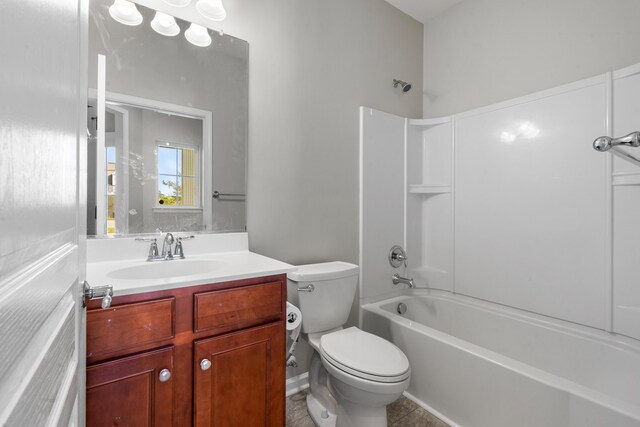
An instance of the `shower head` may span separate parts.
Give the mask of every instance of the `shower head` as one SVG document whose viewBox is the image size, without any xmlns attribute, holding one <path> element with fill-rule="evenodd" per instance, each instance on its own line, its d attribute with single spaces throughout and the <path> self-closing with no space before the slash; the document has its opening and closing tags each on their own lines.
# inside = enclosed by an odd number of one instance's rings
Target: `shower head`
<svg viewBox="0 0 640 427">
<path fill-rule="evenodd" d="M 402 91 L 405 93 L 410 91 L 412 87 L 413 86 L 409 83 L 396 79 L 394 79 L 393 82 L 393 87 L 396 88 L 397 88 L 399 84 L 402 88 Z"/>
</svg>

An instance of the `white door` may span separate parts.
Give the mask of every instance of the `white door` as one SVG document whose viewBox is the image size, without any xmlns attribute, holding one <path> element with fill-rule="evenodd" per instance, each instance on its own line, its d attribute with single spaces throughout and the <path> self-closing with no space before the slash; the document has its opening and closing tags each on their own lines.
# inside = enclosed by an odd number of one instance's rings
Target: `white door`
<svg viewBox="0 0 640 427">
<path fill-rule="evenodd" d="M 80 184 L 84 182 L 86 149 L 86 35 L 88 0 L 1 0 L 0 5 L 0 426 L 84 426 L 84 311 L 80 303 L 80 290 L 85 271 L 85 191 Z"/>
</svg>

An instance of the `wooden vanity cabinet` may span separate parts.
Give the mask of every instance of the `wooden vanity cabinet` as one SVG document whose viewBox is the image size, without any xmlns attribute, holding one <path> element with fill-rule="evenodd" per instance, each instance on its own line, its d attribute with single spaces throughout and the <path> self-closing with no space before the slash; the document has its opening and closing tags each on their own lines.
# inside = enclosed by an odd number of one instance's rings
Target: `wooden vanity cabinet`
<svg viewBox="0 0 640 427">
<path fill-rule="evenodd" d="M 284 398 L 283 381 L 273 379 L 284 377 L 285 365 L 279 351 L 285 344 L 285 333 L 279 323 L 272 323 L 267 325 L 217 337 L 196 341 L 194 362 L 195 370 L 194 379 L 195 427 L 226 426 L 283 426 Z"/>
<path fill-rule="evenodd" d="M 95 427 L 130 426 L 149 426 L 172 427 L 174 390 L 170 377 L 165 374 L 173 372 L 173 347 L 165 349 L 151 351 L 88 367 L 87 372 L 87 425 Z"/>
<path fill-rule="evenodd" d="M 109 309 L 100 309 L 100 301 L 89 301 L 87 316 L 87 423 L 88 427 L 117 426 L 223 426 L 238 425 L 283 426 L 285 395 L 285 350 L 286 274 L 116 297 Z"/>
</svg>

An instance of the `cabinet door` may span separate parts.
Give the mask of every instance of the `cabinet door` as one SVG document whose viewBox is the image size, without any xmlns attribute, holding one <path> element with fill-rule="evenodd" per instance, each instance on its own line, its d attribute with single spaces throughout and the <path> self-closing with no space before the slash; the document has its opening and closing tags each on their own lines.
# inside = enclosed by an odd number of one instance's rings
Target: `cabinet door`
<svg viewBox="0 0 640 427">
<path fill-rule="evenodd" d="M 276 322 L 268 325 L 195 342 L 194 380 L 195 427 L 224 426 L 284 426 L 285 380 L 285 329 L 284 322 Z"/>
<path fill-rule="evenodd" d="M 173 426 L 173 367 L 174 355 L 171 347 L 95 365 L 87 368 L 87 391 L 86 398 L 88 427 L 126 426 L 131 427 L 154 427 Z"/>
</svg>

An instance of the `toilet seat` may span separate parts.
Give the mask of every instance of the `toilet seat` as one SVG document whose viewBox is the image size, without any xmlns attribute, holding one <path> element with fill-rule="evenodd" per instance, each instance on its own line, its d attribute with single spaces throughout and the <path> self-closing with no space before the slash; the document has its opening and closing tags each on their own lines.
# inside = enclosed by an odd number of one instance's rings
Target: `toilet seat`
<svg viewBox="0 0 640 427">
<path fill-rule="evenodd" d="M 358 378 L 380 383 L 397 383 L 406 380 L 410 374 L 409 364 L 408 360 L 402 351 L 392 343 L 375 335 L 366 332 L 354 327 L 323 335 L 320 340 L 320 354 L 324 362 L 329 363 L 333 368 Z"/>
</svg>

